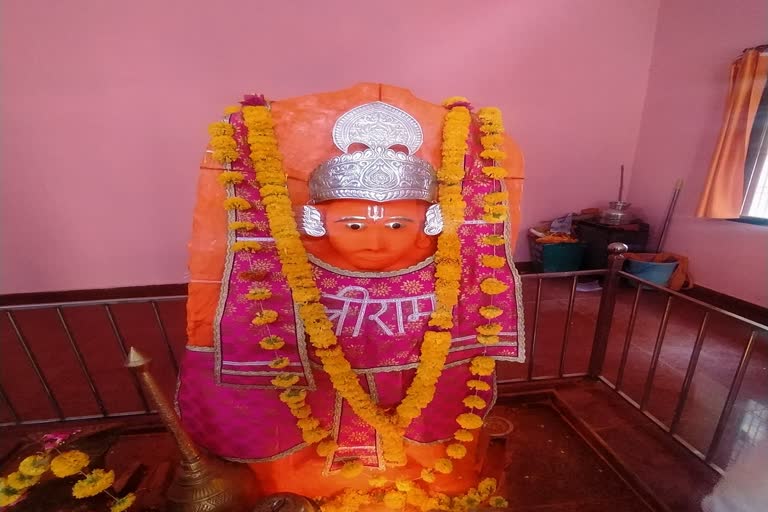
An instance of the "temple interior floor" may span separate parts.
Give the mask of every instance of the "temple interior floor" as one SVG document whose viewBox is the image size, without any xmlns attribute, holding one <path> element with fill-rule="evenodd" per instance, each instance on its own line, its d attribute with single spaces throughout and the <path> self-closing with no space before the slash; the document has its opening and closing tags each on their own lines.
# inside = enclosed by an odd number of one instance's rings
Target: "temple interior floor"
<svg viewBox="0 0 768 512">
<path fill-rule="evenodd" d="M 489 474 L 503 474 L 503 491 L 513 511 L 588 511 L 619 510 L 630 512 L 659 510 L 698 511 L 700 500 L 716 482 L 718 475 L 668 437 L 657 427 L 602 383 L 583 379 L 575 379 L 550 388 L 546 387 L 507 396 L 503 394 L 489 417 L 506 419 L 512 426 L 512 433 L 492 441 L 487 461 Z M 177 458 L 173 440 L 156 423 L 146 424 L 146 418 L 131 418 L 122 421 L 106 420 L 75 423 L 64 428 L 88 428 L 122 423 L 126 428 L 110 451 L 106 461 L 108 467 L 115 469 L 118 481 L 131 475 L 142 491 L 138 510 L 162 510 L 162 489 L 167 485 Z M 2 437 L 2 474 L 10 471 L 20 455 L 24 453 L 23 444 L 47 431 L 62 431 L 62 425 L 9 427 Z"/>
</svg>

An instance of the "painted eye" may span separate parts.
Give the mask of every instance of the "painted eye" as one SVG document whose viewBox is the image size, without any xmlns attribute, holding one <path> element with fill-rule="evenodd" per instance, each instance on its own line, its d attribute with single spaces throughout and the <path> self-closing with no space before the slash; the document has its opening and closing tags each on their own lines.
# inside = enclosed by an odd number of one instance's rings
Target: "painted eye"
<svg viewBox="0 0 768 512">
<path fill-rule="evenodd" d="M 391 222 L 385 225 L 388 227 L 394 230 L 400 229 L 403 227 L 402 223 L 398 222 Z"/>
<path fill-rule="evenodd" d="M 364 228 L 364 224 L 355 222 L 353 222 L 347 224 L 347 227 L 352 230 L 360 230 Z"/>
</svg>

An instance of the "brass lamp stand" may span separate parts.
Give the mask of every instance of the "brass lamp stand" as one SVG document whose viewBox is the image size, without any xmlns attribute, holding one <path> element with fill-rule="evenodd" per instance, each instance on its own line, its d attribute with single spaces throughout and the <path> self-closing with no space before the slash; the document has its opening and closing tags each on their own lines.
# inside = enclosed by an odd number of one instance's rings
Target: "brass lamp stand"
<svg viewBox="0 0 768 512">
<path fill-rule="evenodd" d="M 255 487 L 253 474 L 247 468 L 235 475 L 234 469 L 229 471 L 203 456 L 183 429 L 177 416 L 169 401 L 162 392 L 153 376 L 148 370 L 149 359 L 132 347 L 129 352 L 126 365 L 136 373 L 144 389 L 155 403 L 162 421 L 174 437 L 181 454 L 181 461 L 166 495 L 169 502 L 169 510 L 175 512 L 238 512 L 248 510 L 252 507 L 252 500 L 248 499 L 247 491 Z M 247 479 L 246 471 L 251 477 Z"/>
</svg>

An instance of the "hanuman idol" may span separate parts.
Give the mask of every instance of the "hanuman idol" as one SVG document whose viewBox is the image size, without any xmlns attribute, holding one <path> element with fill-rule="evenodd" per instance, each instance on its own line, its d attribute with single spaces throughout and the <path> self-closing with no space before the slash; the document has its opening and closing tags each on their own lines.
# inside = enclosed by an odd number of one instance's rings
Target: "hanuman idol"
<svg viewBox="0 0 768 512">
<path fill-rule="evenodd" d="M 484 447 L 483 422 L 496 401 L 496 363 L 525 361 L 519 278 L 512 262 L 522 184 L 522 155 L 504 133 L 498 108 L 473 109 L 465 98 L 453 98 L 440 106 L 420 100 L 404 89 L 377 84 L 362 84 L 346 90 L 272 102 L 254 94 L 228 111 L 224 120 L 210 126 L 211 141 L 201 166 L 192 238 L 188 311 L 188 344 L 176 399 L 182 422 L 194 440 L 214 455 L 251 465 L 263 493 L 288 492 L 328 499 L 355 492 L 360 505 L 383 503 L 389 507 L 444 508 L 448 496 L 474 491 L 478 500 L 491 497 L 494 485 L 477 488 Z"/>
</svg>

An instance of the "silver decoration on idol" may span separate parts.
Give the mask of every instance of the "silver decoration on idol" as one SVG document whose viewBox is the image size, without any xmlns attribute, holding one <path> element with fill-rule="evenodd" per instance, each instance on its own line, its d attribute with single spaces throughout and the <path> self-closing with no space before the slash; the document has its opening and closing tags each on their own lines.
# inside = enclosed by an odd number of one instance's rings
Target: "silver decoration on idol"
<svg viewBox="0 0 768 512">
<path fill-rule="evenodd" d="M 379 202 L 412 199 L 435 202 L 437 197 L 437 183 L 435 171 L 429 163 L 413 155 L 420 147 L 423 141 L 423 133 L 417 120 L 404 111 L 384 102 L 374 102 L 356 107 L 339 117 L 333 128 L 333 138 L 335 145 L 344 151 L 343 155 L 332 158 L 315 169 L 309 178 L 309 189 L 310 201 L 315 204 L 334 199 L 358 199 Z M 352 144 L 362 144 L 366 149 L 347 153 Z M 409 153 L 397 151 L 394 146 L 404 146 Z"/>
<path fill-rule="evenodd" d="M 326 231 L 322 219 L 321 213 L 315 206 L 305 205 L 303 207 L 302 223 L 303 231 L 308 235 L 314 237 L 321 237 L 325 235 Z"/>
<path fill-rule="evenodd" d="M 439 204 L 433 204 L 427 209 L 424 229 L 424 233 L 431 236 L 437 235 L 442 231 L 444 223 L 441 209 Z"/>
</svg>

